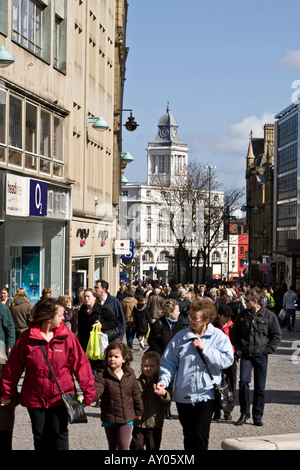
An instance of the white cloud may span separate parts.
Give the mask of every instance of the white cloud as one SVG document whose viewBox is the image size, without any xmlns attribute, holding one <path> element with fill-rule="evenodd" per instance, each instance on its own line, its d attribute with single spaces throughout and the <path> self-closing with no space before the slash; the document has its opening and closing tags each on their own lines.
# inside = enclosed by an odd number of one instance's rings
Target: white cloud
<svg viewBox="0 0 300 470">
<path fill-rule="evenodd" d="M 279 65 L 280 69 L 285 70 L 291 70 L 300 69 L 300 49 L 296 49 L 298 50 L 287 50 L 285 56 L 280 60 Z"/>
<path fill-rule="evenodd" d="M 263 137 L 263 129 L 265 124 L 274 122 L 274 113 L 268 112 L 263 112 L 262 116 L 251 116 L 244 118 L 241 122 L 231 125 L 227 135 L 217 137 L 214 146 L 214 151 L 219 154 L 226 154 L 243 156 L 247 154 L 250 131 L 252 130 L 253 134 L 253 137 Z"/>
</svg>

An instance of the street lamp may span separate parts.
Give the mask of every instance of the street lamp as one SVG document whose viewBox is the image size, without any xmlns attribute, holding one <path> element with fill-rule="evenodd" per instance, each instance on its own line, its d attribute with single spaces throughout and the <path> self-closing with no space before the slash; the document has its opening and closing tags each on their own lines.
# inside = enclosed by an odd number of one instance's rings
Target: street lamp
<svg viewBox="0 0 300 470">
<path fill-rule="evenodd" d="M 0 67 L 3 68 L 7 67 L 13 63 L 14 63 L 15 60 L 14 59 L 4 46 L 0 46 Z"/>
<path fill-rule="evenodd" d="M 210 266 L 210 223 L 211 207 L 210 203 L 211 193 L 211 170 L 216 169 L 216 166 L 213 166 L 207 165 L 204 167 L 208 168 L 209 176 L 209 194 L 208 213 L 208 269 Z"/>
<path fill-rule="evenodd" d="M 227 206 L 225 215 L 223 217 L 224 220 L 227 220 L 227 243 L 228 247 L 227 248 L 228 252 L 227 261 L 227 281 L 229 281 L 230 265 L 230 220 L 236 221 L 238 217 L 234 216 L 230 216 L 230 208 L 231 207 Z"/>
<path fill-rule="evenodd" d="M 248 234 L 248 283 L 250 283 L 251 279 L 251 273 L 252 253 L 252 222 L 253 222 L 252 218 L 253 212 L 256 213 L 260 211 L 260 208 L 256 205 L 245 205 L 241 207 L 241 211 L 247 213 Z M 251 217 L 250 215 L 251 212 Z"/>
<path fill-rule="evenodd" d="M 86 122 L 86 132 L 88 132 L 88 125 L 89 123 L 93 123 L 93 125 L 92 127 L 96 130 L 101 132 L 106 130 L 110 127 L 109 126 L 103 117 L 92 117 L 87 115 Z"/>
<path fill-rule="evenodd" d="M 130 116 L 129 116 L 127 121 L 124 125 L 124 126 L 127 130 L 131 132 L 136 130 L 139 125 L 135 120 L 135 119 L 132 115 L 132 109 L 118 109 L 117 112 L 130 111 Z"/>
</svg>

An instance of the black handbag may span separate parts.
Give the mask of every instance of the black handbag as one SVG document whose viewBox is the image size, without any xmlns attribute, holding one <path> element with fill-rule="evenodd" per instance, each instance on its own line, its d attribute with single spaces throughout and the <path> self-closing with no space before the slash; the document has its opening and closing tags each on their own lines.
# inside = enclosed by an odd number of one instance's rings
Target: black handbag
<svg viewBox="0 0 300 470">
<path fill-rule="evenodd" d="M 43 355 L 51 373 L 54 379 L 62 398 L 63 404 L 67 414 L 69 424 L 82 423 L 87 423 L 87 417 L 85 413 L 84 409 L 82 405 L 78 400 L 78 396 L 75 383 L 74 381 L 75 394 L 67 394 L 62 391 L 58 383 L 51 366 L 49 362 L 43 347 L 44 346 L 40 345 Z"/>
<path fill-rule="evenodd" d="M 119 327 L 114 327 L 116 328 L 106 330 L 102 330 L 102 332 L 108 336 L 108 341 L 109 343 L 115 340 L 117 337 L 119 333 Z"/>
<path fill-rule="evenodd" d="M 231 390 L 228 384 L 225 379 L 225 376 L 222 372 L 222 379 L 220 384 L 213 383 L 214 388 L 215 392 L 215 398 L 221 408 L 226 411 L 226 409 L 231 407 L 235 404 L 235 399 Z M 206 360 L 200 348 L 196 348 L 206 368 L 211 380 L 214 380 L 213 376 L 210 370 Z"/>
</svg>

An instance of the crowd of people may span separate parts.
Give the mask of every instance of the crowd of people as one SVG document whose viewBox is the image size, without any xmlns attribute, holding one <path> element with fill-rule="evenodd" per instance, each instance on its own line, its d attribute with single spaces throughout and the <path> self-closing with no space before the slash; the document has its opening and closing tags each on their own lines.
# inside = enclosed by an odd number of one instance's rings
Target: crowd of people
<svg viewBox="0 0 300 470">
<path fill-rule="evenodd" d="M 288 290 L 286 285 L 266 286 L 250 286 L 245 283 L 224 283 L 176 285 L 172 287 L 158 283 L 136 282 L 121 285 L 115 296 L 109 292 L 109 284 L 104 280 L 97 280 L 93 288 L 79 289 L 74 296 L 62 295 L 54 299 L 50 288 L 45 288 L 38 303 L 33 306 L 28 300 L 25 289 L 19 289 L 11 299 L 7 286 L 1 290 L 0 309 L 0 448 L 11 450 L 15 408 L 19 403 L 28 409 L 32 425 L 34 448 L 38 450 L 68 450 L 68 423 L 60 395 L 45 361 L 45 352 L 60 385 L 65 393 L 74 393 L 74 375 L 79 384 L 85 405 L 101 406 L 101 418 L 110 450 L 159 450 L 160 446 L 164 419 L 172 419 L 170 402 L 175 401 L 183 433 L 185 451 L 208 449 L 210 424 L 213 419 L 231 421 L 234 405 L 222 412 L 215 399 L 213 382 L 220 384 L 223 375 L 235 396 L 237 385 L 237 362 L 240 361 L 239 394 L 240 417 L 234 424 L 241 426 L 250 418 L 250 383 L 253 370 L 254 376 L 252 415 L 254 425 L 261 426 L 265 402 L 265 389 L 268 355 L 274 352 L 280 342 L 282 328 L 292 331 L 295 325 L 295 315 L 298 298 L 292 285 Z M 92 360 L 87 358 L 86 351 L 92 328 L 96 323 L 109 340 L 104 359 Z M 137 338 L 140 350 L 144 351 L 141 366 L 141 375 L 137 378 L 130 364 L 133 358 L 133 338 Z M 203 354 L 212 371 L 213 381 L 208 374 L 199 352 Z M 24 371 L 24 378 L 20 393 L 17 386 Z"/>
</svg>

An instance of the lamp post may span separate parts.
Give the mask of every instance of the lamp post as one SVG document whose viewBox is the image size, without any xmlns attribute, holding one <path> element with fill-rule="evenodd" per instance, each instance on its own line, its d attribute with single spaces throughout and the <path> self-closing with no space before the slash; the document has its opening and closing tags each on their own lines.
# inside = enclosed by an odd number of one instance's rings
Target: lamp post
<svg viewBox="0 0 300 470">
<path fill-rule="evenodd" d="M 252 239 L 253 219 L 253 212 L 257 212 L 261 209 L 256 205 L 245 205 L 241 207 L 242 212 L 246 212 L 247 216 L 248 232 L 248 283 L 250 283 L 251 279 L 251 273 L 252 253 Z"/>
<path fill-rule="evenodd" d="M 211 203 L 210 205 L 211 199 L 211 171 L 214 169 L 216 169 L 216 166 L 205 165 L 208 170 L 209 178 L 208 184 L 209 182 L 209 192 L 208 211 L 208 261 L 207 265 L 209 269 L 210 267 L 210 226 L 211 208 Z"/>
<path fill-rule="evenodd" d="M 229 281 L 230 267 L 230 220 L 237 220 L 237 217 L 235 216 L 230 216 L 230 208 L 228 205 L 226 208 L 226 213 L 223 218 L 226 220 L 227 220 L 227 249 L 228 253 L 227 260 L 227 281 Z"/>
</svg>

